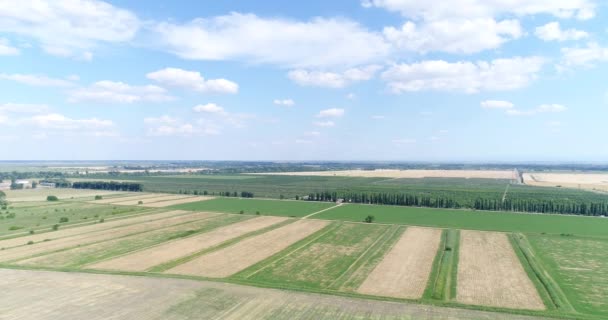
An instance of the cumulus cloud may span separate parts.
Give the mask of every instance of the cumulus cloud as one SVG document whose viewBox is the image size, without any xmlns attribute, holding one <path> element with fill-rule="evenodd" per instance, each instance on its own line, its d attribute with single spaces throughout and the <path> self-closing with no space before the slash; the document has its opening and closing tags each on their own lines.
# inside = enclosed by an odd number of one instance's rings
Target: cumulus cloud
<svg viewBox="0 0 608 320">
<path fill-rule="evenodd" d="M 42 2 L 26 0 L 27 1 L 0 1 L 0 32 L 12 33 L 27 37 L 37 40 L 42 48 L 48 53 L 61 56 L 77 56 L 85 59 L 93 57 L 90 50 L 100 43 L 114 43 L 127 42 L 134 37 L 141 23 L 135 15 L 127 10 L 116 7 L 106 2 L 94 0 L 59 0 Z"/>
<path fill-rule="evenodd" d="M 95 118 L 83 119 L 73 119 L 57 113 L 49 113 L 51 114 L 35 115 L 23 122 L 37 127 L 45 129 L 74 130 L 87 130 L 113 127 L 114 123 L 109 120 L 104 120 Z"/>
<path fill-rule="evenodd" d="M 313 126 L 314 125 L 318 127 L 331 127 L 335 126 L 335 123 L 332 121 L 316 121 L 318 122 L 313 122 Z"/>
<path fill-rule="evenodd" d="M 583 39 L 589 37 L 589 34 L 587 32 L 575 29 L 570 29 L 562 30 L 559 22 L 551 22 L 535 29 L 535 35 L 539 38 L 545 41 L 559 41 L 578 40 Z"/>
<path fill-rule="evenodd" d="M 464 92 L 469 94 L 484 91 L 500 91 L 518 89 L 527 85 L 536 78 L 544 63 L 544 59 L 537 57 L 517 57 L 508 59 L 498 59 L 490 61 L 466 62 L 462 61 L 453 63 L 441 60 L 432 60 L 409 64 L 395 64 L 382 74 L 382 78 L 387 81 L 390 89 L 395 93 L 423 91 L 427 90 Z"/>
<path fill-rule="evenodd" d="M 512 116 L 529 116 L 538 114 L 543 113 L 557 113 L 566 111 L 568 109 L 564 106 L 559 104 L 543 104 L 533 109 L 527 110 L 512 109 L 506 110 L 506 114 Z"/>
<path fill-rule="evenodd" d="M 18 48 L 11 46 L 9 41 L 8 40 L 4 38 L 0 38 L 0 56 L 5 56 L 18 55 L 20 54 L 20 50 Z"/>
<path fill-rule="evenodd" d="M 398 48 L 404 50 L 425 53 L 433 51 L 439 51 L 453 53 L 463 53 L 467 54 L 479 52 L 484 50 L 497 48 L 507 41 L 520 38 L 524 32 L 518 20 L 505 20 L 498 22 L 491 18 L 476 18 L 474 19 L 458 19 L 431 21 L 417 24 L 409 20 L 399 28 L 391 27 L 386 27 L 383 32 L 386 38 Z"/>
<path fill-rule="evenodd" d="M 563 57 L 562 60 L 562 65 L 566 67 L 579 66 L 589 67 L 594 65 L 595 63 L 608 61 L 608 47 L 603 47 L 598 44 L 594 42 L 586 44 L 586 47 L 580 47 L 562 48 L 561 51 Z"/>
<path fill-rule="evenodd" d="M 290 107 L 294 105 L 296 105 L 295 104 L 294 100 L 290 99 L 276 99 L 272 102 L 276 105 Z"/>
<path fill-rule="evenodd" d="M 223 107 L 221 107 L 214 103 L 207 103 L 209 104 L 199 105 L 193 107 L 193 111 L 198 112 L 210 113 L 215 114 L 225 115 L 227 114 Z"/>
<path fill-rule="evenodd" d="M 288 73 L 288 77 L 293 81 L 302 86 L 311 86 L 333 88 L 342 88 L 355 82 L 370 80 L 381 67 L 374 65 L 364 67 L 356 68 L 350 68 L 343 72 L 310 71 L 301 69 L 293 70 Z"/>
<path fill-rule="evenodd" d="M 485 109 L 510 109 L 514 107 L 514 104 L 508 101 L 494 100 L 485 100 L 480 103 L 481 107 Z"/>
<path fill-rule="evenodd" d="M 293 68 L 318 68 L 354 66 L 380 60 L 389 53 L 390 46 L 379 33 L 371 32 L 356 22 L 343 18 L 316 18 L 306 21 L 302 21 L 280 18 L 269 18 L 259 17 L 253 14 L 244 14 L 234 12 L 228 15 L 218 16 L 205 19 L 200 18 L 184 24 L 164 23 L 158 24 L 155 29 L 159 36 L 163 47 L 167 50 L 185 59 L 227 61 L 241 61 L 258 64 L 269 64 Z"/>
<path fill-rule="evenodd" d="M 121 82 L 108 81 L 107 80 L 97 82 L 88 87 L 79 88 L 69 92 L 68 102 L 98 102 L 121 103 L 127 104 L 143 102 L 164 102 L 173 100 L 175 98 L 170 96 L 164 88 L 154 85 L 134 86 Z"/>
<path fill-rule="evenodd" d="M 12 81 L 27 85 L 33 86 L 48 87 L 67 87 L 75 85 L 72 81 L 63 79 L 52 78 L 44 75 L 26 74 L 10 74 L 0 73 L 0 79 Z"/>
<path fill-rule="evenodd" d="M 211 79 L 207 80 L 198 72 L 185 70 L 177 68 L 166 68 L 154 72 L 148 73 L 147 78 L 166 86 L 177 87 L 204 93 L 226 93 L 233 94 L 238 92 L 239 87 L 237 83 L 224 79 Z"/>
<path fill-rule="evenodd" d="M 334 118 L 338 117 L 342 117 L 344 115 L 345 111 L 344 109 L 336 108 L 331 108 L 329 109 L 321 110 L 316 116 L 316 117 L 321 118 L 334 117 Z"/>
<path fill-rule="evenodd" d="M 167 115 L 165 115 L 158 117 L 145 118 L 144 122 L 147 126 L 147 135 L 157 137 L 165 136 L 166 137 L 173 136 L 184 137 L 217 135 L 221 133 L 220 131 L 221 127 L 213 122 L 203 119 L 199 119 L 190 123 L 182 120 L 182 119 L 171 117 Z"/>
<path fill-rule="evenodd" d="M 594 0 L 497 0 L 493 1 L 483 0 L 438 0 L 430 1 L 408 0 L 364 0 L 360 3 L 365 7 L 376 7 L 400 13 L 404 16 L 416 19 L 437 20 L 456 17 L 465 18 L 492 17 L 503 15 L 513 15 L 520 16 L 542 14 L 548 14 L 560 18 L 574 18 L 585 20 L 594 17 L 596 8 Z"/>
<path fill-rule="evenodd" d="M 0 104 L 0 112 L 7 113 L 42 113 L 46 112 L 50 109 L 47 105 L 39 104 L 32 104 L 10 103 Z"/>
</svg>

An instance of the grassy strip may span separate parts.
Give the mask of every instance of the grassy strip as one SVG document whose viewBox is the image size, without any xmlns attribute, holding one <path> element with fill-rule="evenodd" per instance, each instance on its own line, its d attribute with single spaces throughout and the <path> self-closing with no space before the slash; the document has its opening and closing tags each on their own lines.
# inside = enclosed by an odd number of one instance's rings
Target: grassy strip
<svg viewBox="0 0 608 320">
<path fill-rule="evenodd" d="M 329 289 L 347 291 L 352 291 L 356 290 L 385 255 L 395 244 L 403 233 L 405 229 L 404 227 L 393 226 L 388 229 L 378 241 L 371 246 L 339 277 L 327 288 Z"/>
<path fill-rule="evenodd" d="M 423 299 L 443 300 L 448 301 L 455 298 L 456 282 L 456 271 L 458 262 L 459 230 L 444 230 L 438 252 L 434 262 L 429 282 L 423 295 Z"/>
<path fill-rule="evenodd" d="M 281 227 L 294 222 L 297 220 L 291 219 L 287 220 L 259 230 L 251 232 L 246 234 L 226 241 L 218 245 L 208 248 L 202 250 L 190 255 L 171 261 L 155 266 L 146 271 L 151 272 L 163 272 L 173 268 L 179 265 L 190 261 L 210 252 L 218 250 L 229 246 L 237 243 L 241 241 L 246 238 L 252 237 Z"/>
<path fill-rule="evenodd" d="M 556 309 L 568 313 L 575 313 L 576 311 L 558 285 L 549 275 L 542 266 L 539 260 L 537 260 L 532 250 L 532 248 L 523 234 L 511 234 L 509 238 L 522 265 L 535 286 L 547 308 L 552 309 Z"/>
<path fill-rule="evenodd" d="M 239 279 L 246 279 L 251 277 L 261 271 L 290 255 L 306 247 L 328 233 L 338 228 L 343 222 L 334 222 L 303 239 L 295 243 L 278 253 L 245 269 L 231 276 L 231 278 Z"/>
</svg>

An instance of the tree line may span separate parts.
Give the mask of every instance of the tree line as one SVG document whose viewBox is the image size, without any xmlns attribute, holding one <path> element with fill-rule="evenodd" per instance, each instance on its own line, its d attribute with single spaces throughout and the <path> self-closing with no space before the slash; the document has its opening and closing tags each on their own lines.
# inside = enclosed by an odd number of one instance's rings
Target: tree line
<svg viewBox="0 0 608 320">
<path fill-rule="evenodd" d="M 608 215 L 608 201 L 585 202 L 583 201 L 568 201 L 557 199 L 545 200 L 523 199 L 505 199 L 505 201 L 498 199 L 485 199 L 479 198 L 472 201 L 459 201 L 456 199 L 444 196 L 438 195 L 429 196 L 425 195 L 417 195 L 401 193 L 380 193 L 358 192 L 318 192 L 311 193 L 306 197 L 295 197 L 303 200 L 333 202 L 342 201 L 348 203 L 359 203 L 366 204 L 387 205 L 459 209 L 463 208 L 480 210 L 542 213 L 568 214 L 594 216 L 603 216 Z"/>
<path fill-rule="evenodd" d="M 72 188 L 77 189 L 91 189 L 102 190 L 123 191 L 138 192 L 143 191 L 143 185 L 140 183 L 122 182 L 108 181 L 85 181 L 81 182 L 76 182 L 72 183 Z"/>
</svg>

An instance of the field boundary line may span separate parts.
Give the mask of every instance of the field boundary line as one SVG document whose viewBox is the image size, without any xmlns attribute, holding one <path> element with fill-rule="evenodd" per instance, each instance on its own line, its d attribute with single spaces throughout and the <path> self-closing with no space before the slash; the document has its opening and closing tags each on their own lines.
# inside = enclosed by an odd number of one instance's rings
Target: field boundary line
<svg viewBox="0 0 608 320">
<path fill-rule="evenodd" d="M 442 232 L 439 248 L 434 259 L 432 267 L 431 273 L 429 277 L 427 285 L 423 294 L 423 298 L 428 297 L 426 298 L 436 299 L 435 294 L 437 290 L 438 281 L 441 274 L 442 265 L 444 261 L 446 254 L 446 248 L 448 240 L 448 229 L 444 229 Z"/>
<path fill-rule="evenodd" d="M 339 207 L 343 205 L 343 203 L 341 203 L 334 206 L 327 208 L 321 210 L 310 214 L 303 217 L 300 219 L 306 219 L 310 217 L 326 211 Z"/>
<path fill-rule="evenodd" d="M 322 232 L 305 243 L 300 245 L 297 241 L 293 246 L 297 246 L 291 250 L 291 251 L 280 257 L 279 257 L 272 261 L 269 261 L 266 265 L 244 277 L 244 279 L 248 279 L 258 273 L 273 265 L 305 247 L 319 239 L 335 229 L 343 223 L 340 222 L 336 223 L 332 223 L 317 232 Z M 272 256 L 268 258 L 272 260 Z"/>
<path fill-rule="evenodd" d="M 363 252 L 360 255 L 353 263 L 328 286 L 326 287 L 331 288 L 345 275 L 364 257 L 366 256 L 368 252 L 378 244 L 381 240 L 386 241 L 400 229 L 396 226 L 394 227 L 388 227 L 384 233 L 375 241 Z"/>
<path fill-rule="evenodd" d="M 507 195 L 509 190 L 510 184 L 507 184 L 507 185 L 503 194 L 502 201 L 503 205 L 506 200 Z"/>
</svg>

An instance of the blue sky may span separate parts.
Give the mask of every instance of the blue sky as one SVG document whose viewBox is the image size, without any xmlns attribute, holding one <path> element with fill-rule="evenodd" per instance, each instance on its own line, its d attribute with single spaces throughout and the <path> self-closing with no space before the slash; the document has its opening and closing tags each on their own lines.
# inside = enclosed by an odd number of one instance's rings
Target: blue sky
<svg viewBox="0 0 608 320">
<path fill-rule="evenodd" d="M 177 159 L 227 160 L 559 161 L 608 161 L 608 6 L 599 0 L 440 0 L 423 2 L 414 0 L 264 1 L 101 1 L 85 0 L 31 1 L 0 1 L 0 160 Z"/>
</svg>

